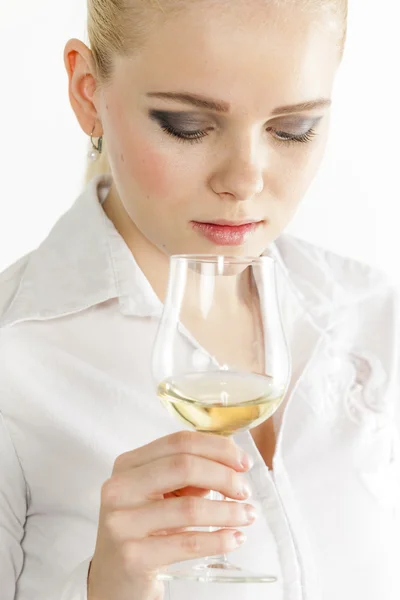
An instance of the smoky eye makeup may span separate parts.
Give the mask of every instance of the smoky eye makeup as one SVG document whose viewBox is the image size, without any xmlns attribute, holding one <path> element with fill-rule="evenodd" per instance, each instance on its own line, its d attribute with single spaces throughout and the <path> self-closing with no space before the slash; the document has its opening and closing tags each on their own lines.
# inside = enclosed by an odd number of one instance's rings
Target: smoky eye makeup
<svg viewBox="0 0 400 600">
<path fill-rule="evenodd" d="M 198 113 L 183 111 L 170 111 L 155 109 L 150 109 L 149 112 L 150 119 L 157 123 L 163 132 L 181 143 L 198 143 L 208 136 L 218 125 L 211 117 Z M 288 145 L 295 143 L 300 143 L 311 142 L 313 138 L 317 135 L 316 127 L 324 116 L 313 117 L 309 116 L 291 115 L 273 119 L 265 125 L 265 130 L 269 134 L 278 142 Z"/>
<path fill-rule="evenodd" d="M 189 134 L 212 127 L 211 121 L 197 114 L 180 111 L 166 111 L 153 109 L 148 112 L 151 119 L 163 127 L 178 131 L 184 134 Z"/>
<path fill-rule="evenodd" d="M 270 128 L 276 131 L 282 131 L 295 136 L 298 135 L 302 135 L 313 129 L 315 129 L 323 118 L 323 116 L 313 117 L 294 117 L 285 117 L 280 119 L 276 119 L 270 123 L 269 123 L 267 128 Z"/>
</svg>

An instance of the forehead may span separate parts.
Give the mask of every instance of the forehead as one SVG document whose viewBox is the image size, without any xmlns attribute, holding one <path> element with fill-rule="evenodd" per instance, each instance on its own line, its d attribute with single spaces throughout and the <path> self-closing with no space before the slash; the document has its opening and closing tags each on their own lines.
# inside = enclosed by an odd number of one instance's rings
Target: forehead
<svg viewBox="0 0 400 600">
<path fill-rule="evenodd" d="M 265 113 L 266 104 L 279 105 L 330 95 L 339 60 L 338 35 L 330 28 L 325 16 L 290 7 L 285 9 L 268 5 L 262 0 L 218 4 L 207 2 L 190 5 L 188 9 L 172 16 L 151 30 L 145 45 L 131 58 L 124 58 L 117 61 L 116 76 L 122 85 L 132 85 L 137 93 L 167 91 L 197 93 L 227 101 L 238 111 L 261 110 Z"/>
</svg>

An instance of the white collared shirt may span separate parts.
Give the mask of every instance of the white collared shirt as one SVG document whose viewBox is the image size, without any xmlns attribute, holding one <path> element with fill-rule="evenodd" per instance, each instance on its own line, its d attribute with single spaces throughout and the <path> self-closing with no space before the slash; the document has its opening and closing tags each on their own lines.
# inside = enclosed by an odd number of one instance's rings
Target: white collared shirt
<svg viewBox="0 0 400 600">
<path fill-rule="evenodd" d="M 74 205 L 59 221 L 43 244 L 0 276 L 0 600 L 86 600 L 87 569 L 95 546 L 102 483 L 109 478 L 116 456 L 183 428 L 159 404 L 150 372 L 151 350 L 163 307 L 101 206 L 111 183 L 109 175 L 94 178 Z M 201 599 L 205 595 L 222 600 L 398 600 L 400 596 L 400 547 L 399 502 L 400 498 L 398 314 L 397 299 L 382 274 L 283 234 L 269 249 L 278 264 L 278 282 L 283 320 L 292 355 L 292 379 L 285 403 L 274 418 L 278 436 L 272 472 L 267 469 L 249 433 L 237 436 L 237 440 L 256 462 L 249 474 L 254 503 L 263 517 L 247 530 L 248 540 L 235 556 L 252 569 L 278 575 L 278 584 L 223 585 L 175 583 L 165 587 L 167 600 Z M 186 353 L 196 349 L 186 340 Z"/>
</svg>

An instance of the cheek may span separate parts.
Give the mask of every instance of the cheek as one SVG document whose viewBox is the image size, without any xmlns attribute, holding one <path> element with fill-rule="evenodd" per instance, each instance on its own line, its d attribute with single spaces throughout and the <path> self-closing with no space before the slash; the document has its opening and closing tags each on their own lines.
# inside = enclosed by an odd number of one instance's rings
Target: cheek
<svg viewBox="0 0 400 600">
<path fill-rule="evenodd" d="M 286 169 L 281 178 L 281 183 L 283 192 L 282 197 L 287 201 L 289 205 L 297 205 L 304 197 L 320 168 L 324 152 L 325 143 L 325 139 L 319 139 L 318 143 L 315 147 L 305 148 L 300 148 L 298 156 L 293 161 L 290 167 Z"/>
<path fill-rule="evenodd" d="M 139 119 L 131 121 L 126 117 L 126 110 L 117 96 L 109 98 L 109 104 L 113 106 L 113 110 L 107 110 L 106 117 L 108 127 L 107 136 L 107 142 L 110 161 L 115 176 L 123 187 L 141 197 L 160 198 L 165 199 L 173 194 L 179 186 L 176 175 L 181 170 L 175 166 L 170 153 L 162 152 L 156 142 L 149 140 L 149 136 L 142 129 L 142 124 Z"/>
<path fill-rule="evenodd" d="M 119 159 L 120 167 L 124 170 L 124 175 L 132 189 L 137 189 L 140 194 L 147 196 L 166 199 L 171 195 L 176 187 L 177 182 L 173 175 L 174 173 L 179 172 L 172 168 L 170 159 L 164 155 L 153 145 L 144 139 L 136 136 L 125 141 L 121 146 Z"/>
</svg>

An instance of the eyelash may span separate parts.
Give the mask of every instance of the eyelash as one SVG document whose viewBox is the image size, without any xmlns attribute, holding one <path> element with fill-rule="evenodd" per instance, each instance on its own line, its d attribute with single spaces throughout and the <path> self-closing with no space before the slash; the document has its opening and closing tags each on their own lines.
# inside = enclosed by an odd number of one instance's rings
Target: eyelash
<svg viewBox="0 0 400 600">
<path fill-rule="evenodd" d="M 201 131 L 201 130 L 192 132 L 189 134 L 183 134 L 169 125 L 161 124 L 162 130 L 180 142 L 193 144 L 201 142 L 208 134 L 207 130 Z M 274 131 L 278 134 L 282 134 L 280 138 L 275 138 L 277 141 L 287 145 L 302 143 L 309 143 L 317 134 L 314 128 L 312 128 L 305 133 L 298 136 L 292 136 L 281 131 Z M 268 129 L 266 131 L 272 131 L 274 130 Z"/>
</svg>

